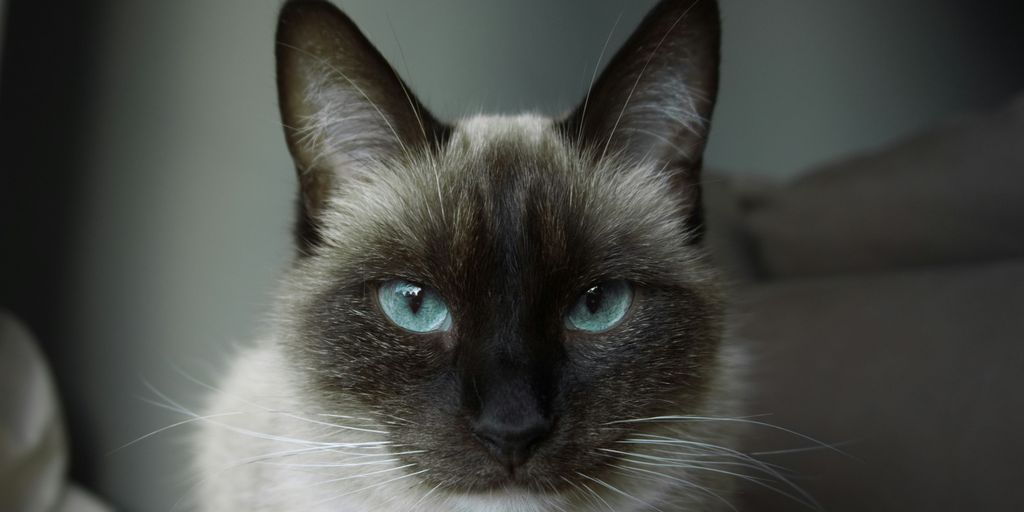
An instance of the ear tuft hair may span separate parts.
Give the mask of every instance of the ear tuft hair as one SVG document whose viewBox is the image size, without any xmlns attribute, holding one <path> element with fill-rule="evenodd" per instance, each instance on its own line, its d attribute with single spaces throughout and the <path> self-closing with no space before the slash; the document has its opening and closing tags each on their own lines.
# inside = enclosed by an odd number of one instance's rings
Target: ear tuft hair
<svg viewBox="0 0 1024 512">
<path fill-rule="evenodd" d="M 579 140 L 583 148 L 602 156 L 616 154 L 632 162 L 653 162 L 666 172 L 689 207 L 686 213 L 695 233 L 700 234 L 700 173 L 703 153 L 717 91 L 720 45 L 720 24 L 717 3 L 713 0 L 664 0 L 650 12 L 608 65 L 582 105 L 561 124 L 568 139 Z"/>
<path fill-rule="evenodd" d="M 300 216 L 297 234 L 301 250 L 305 251 L 318 241 L 316 221 L 326 200 L 347 176 L 374 163 L 407 158 L 414 152 L 431 151 L 447 136 L 448 128 L 433 118 L 408 89 L 394 70 L 347 16 L 328 2 L 317 0 L 299 0 L 286 3 L 280 14 L 276 40 L 277 77 L 280 108 L 287 141 L 298 172 L 301 191 Z"/>
</svg>

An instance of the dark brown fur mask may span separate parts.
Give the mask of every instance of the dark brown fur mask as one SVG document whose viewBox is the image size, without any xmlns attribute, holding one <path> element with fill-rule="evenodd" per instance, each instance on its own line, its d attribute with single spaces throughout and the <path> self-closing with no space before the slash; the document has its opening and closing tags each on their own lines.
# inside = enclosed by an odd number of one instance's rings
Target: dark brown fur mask
<svg viewBox="0 0 1024 512">
<path fill-rule="evenodd" d="M 717 84 L 718 14 L 713 0 L 667 0 L 657 6 L 613 60 L 579 109 L 562 121 L 537 117 L 475 118 L 450 126 L 438 122 L 421 106 L 383 58 L 346 16 L 325 2 L 290 2 L 281 13 L 277 51 L 281 111 L 301 184 L 299 255 L 289 277 L 282 310 L 294 361 L 324 411 L 361 410 L 389 425 L 390 440 L 415 452 L 400 456 L 426 470 L 425 481 L 469 491 L 509 485 L 536 488 L 571 484 L 578 473 L 600 467 L 607 457 L 601 451 L 631 431 L 621 420 L 668 414 L 701 414 L 715 376 L 722 308 L 700 245 L 699 169 Z M 448 309 L 449 322 L 422 334 L 397 326 L 381 308 L 380 288 L 395 280 L 416 284 L 418 293 L 435 293 Z M 597 301 L 609 283 L 628 283 L 633 297 L 623 318 L 608 329 L 595 332 L 571 327 L 565 318 L 582 297 Z"/>
</svg>

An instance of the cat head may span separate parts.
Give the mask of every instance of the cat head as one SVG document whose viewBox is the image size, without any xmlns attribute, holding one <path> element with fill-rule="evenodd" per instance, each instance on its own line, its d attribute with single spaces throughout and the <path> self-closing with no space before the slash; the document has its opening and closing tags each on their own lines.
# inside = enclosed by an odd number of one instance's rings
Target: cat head
<svg viewBox="0 0 1024 512">
<path fill-rule="evenodd" d="M 420 478 L 454 490 L 474 491 L 513 486 L 535 489 L 564 485 L 607 460 L 605 451 L 631 428 L 620 421 L 671 413 L 700 413 L 714 375 L 722 312 L 715 281 L 701 247 L 699 172 L 718 76 L 718 12 L 712 0 L 665 0 L 652 11 L 610 63 L 578 109 L 560 120 L 536 116 L 478 117 L 447 125 L 432 116 L 347 16 L 323 1 L 290 2 L 282 10 L 277 39 L 278 86 L 287 141 L 298 171 L 301 193 L 297 238 L 300 255 L 291 269 L 281 311 L 295 367 L 324 411 L 360 409 L 388 424 L 388 439 L 409 449 L 399 457 L 426 470 Z"/>
</svg>

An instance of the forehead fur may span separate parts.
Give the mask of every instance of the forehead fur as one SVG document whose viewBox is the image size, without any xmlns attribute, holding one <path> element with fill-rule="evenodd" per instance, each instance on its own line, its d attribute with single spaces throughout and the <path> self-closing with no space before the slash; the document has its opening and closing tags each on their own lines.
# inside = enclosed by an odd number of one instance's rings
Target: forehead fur
<svg viewBox="0 0 1024 512">
<path fill-rule="evenodd" d="M 687 243 L 688 234 L 683 213 L 686 209 L 665 173 L 651 163 L 626 161 L 612 154 L 605 158 L 577 148 L 548 118 L 533 116 L 510 117 L 474 117 L 459 123 L 444 147 L 432 152 L 408 153 L 389 163 L 369 163 L 338 184 L 320 221 L 325 243 L 316 257 L 341 269 L 363 269 L 362 279 L 395 275 L 412 279 L 440 281 L 439 273 L 457 274 L 467 260 L 501 259 L 504 273 L 522 270 L 528 260 L 534 263 L 575 262 L 578 280 L 618 277 L 634 279 L 638 282 L 694 281 L 696 249 Z"/>
</svg>

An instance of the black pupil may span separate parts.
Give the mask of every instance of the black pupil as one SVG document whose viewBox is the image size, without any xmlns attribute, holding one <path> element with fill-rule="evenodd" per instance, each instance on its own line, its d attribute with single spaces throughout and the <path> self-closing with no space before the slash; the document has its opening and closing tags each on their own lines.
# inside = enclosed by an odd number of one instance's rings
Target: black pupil
<svg viewBox="0 0 1024 512">
<path fill-rule="evenodd" d="M 418 287 L 412 287 L 405 289 L 402 293 L 407 303 L 410 310 L 414 315 L 417 314 L 422 305 L 424 292 L 422 288 L 417 286 Z"/>
<path fill-rule="evenodd" d="M 603 290 L 601 286 L 594 286 L 586 291 L 584 294 L 585 304 L 590 314 L 596 314 L 601 307 L 603 299 Z"/>
</svg>

